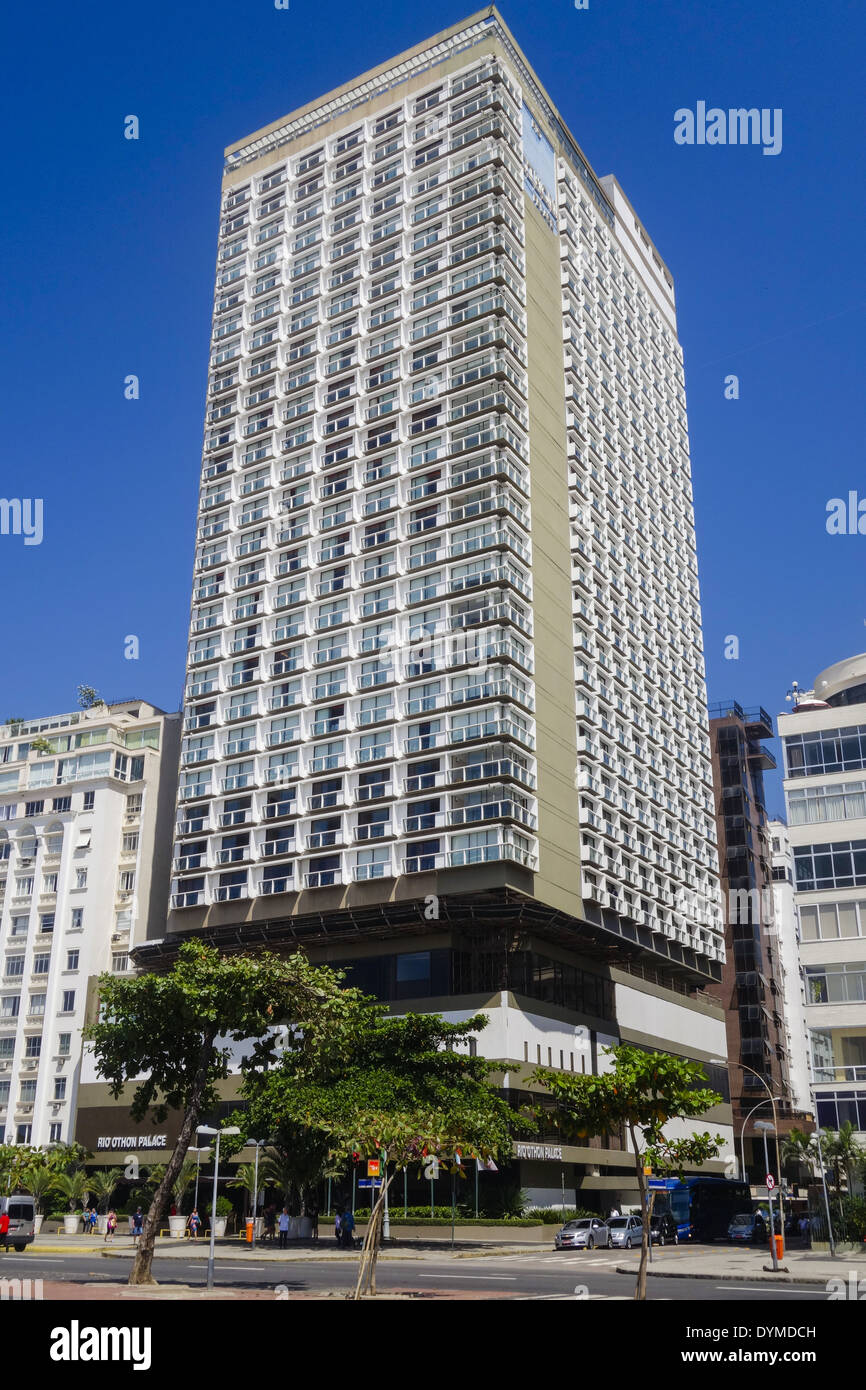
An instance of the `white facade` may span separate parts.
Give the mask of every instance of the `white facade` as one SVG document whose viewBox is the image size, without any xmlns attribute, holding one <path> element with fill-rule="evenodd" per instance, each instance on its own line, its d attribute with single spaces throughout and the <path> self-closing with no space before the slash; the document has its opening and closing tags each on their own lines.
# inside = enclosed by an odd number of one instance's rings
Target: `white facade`
<svg viewBox="0 0 866 1390">
<path fill-rule="evenodd" d="M 172 904 L 181 931 L 185 911 L 238 900 L 240 916 L 261 898 L 326 889 L 420 874 L 504 860 L 533 872 L 539 867 L 538 785 L 555 770 L 538 765 L 534 585 L 526 244 L 530 198 L 559 241 L 563 363 L 571 537 L 575 701 L 574 776 L 579 795 L 581 889 L 590 921 L 609 911 L 708 962 L 724 958 L 719 929 L 675 914 L 685 889 L 704 902 L 717 896 L 717 867 L 683 372 L 671 279 L 615 180 L 596 180 L 496 15 L 479 16 L 231 149 L 224 183 L 188 666 Z M 494 56 L 471 51 L 492 33 L 502 46 Z"/>
<path fill-rule="evenodd" d="M 785 752 L 785 793 L 800 929 L 800 955 L 805 987 L 805 1016 L 810 1038 L 813 1091 L 820 1126 L 834 1129 L 847 1120 L 866 1133 L 866 654 L 830 666 L 816 678 L 814 696 L 802 697 L 791 713 L 779 717 L 779 732 Z"/>
<path fill-rule="evenodd" d="M 180 716 L 167 716 L 141 700 L 0 726 L 0 935 L 3 973 L 0 988 L 0 1128 L 7 1142 L 42 1144 L 72 1140 L 88 979 L 102 971 L 127 972 L 130 948 L 164 918 L 170 829 Z"/>
<path fill-rule="evenodd" d="M 773 919 L 768 931 L 776 937 L 787 1040 L 788 1073 L 793 1109 L 805 1112 L 813 1111 L 811 1055 L 806 1017 L 806 995 L 800 960 L 800 924 L 794 884 L 794 862 L 787 825 L 782 821 L 769 821 L 766 828 L 770 837 L 773 878 Z"/>
</svg>

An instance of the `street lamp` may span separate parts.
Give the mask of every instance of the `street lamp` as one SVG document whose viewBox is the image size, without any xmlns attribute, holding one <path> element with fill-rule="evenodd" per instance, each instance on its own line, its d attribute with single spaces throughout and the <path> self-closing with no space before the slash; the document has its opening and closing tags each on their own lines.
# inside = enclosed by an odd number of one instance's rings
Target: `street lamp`
<svg viewBox="0 0 866 1390">
<path fill-rule="evenodd" d="M 828 1238 L 830 1247 L 831 1257 L 835 1258 L 836 1251 L 827 1190 L 826 1178 L 820 1134 L 820 1124 L 816 1122 L 816 1131 L 815 1135 L 821 1176 L 824 1201 L 828 1227 Z"/>
<path fill-rule="evenodd" d="M 778 1125 L 776 1107 L 776 1099 L 765 1079 L 761 1074 L 743 1063 L 716 1058 L 711 1060 L 711 1064 L 725 1067 L 730 1066 L 735 1066 L 749 1073 L 757 1078 L 766 1091 L 772 1105 L 773 1121 L 773 1126 L 775 1130 L 775 1144 L 777 1169 L 779 1184 L 779 1196 L 780 1218 L 782 1213 L 781 1198 L 781 1167 L 778 1138 Z M 770 1197 L 769 1202 L 772 1212 L 772 1201 Z"/>
<path fill-rule="evenodd" d="M 771 1190 L 768 1194 L 768 1204 L 770 1220 L 770 1230 L 772 1265 L 774 1272 L 778 1271 L 778 1260 L 776 1247 L 774 1221 L 772 1194 Z M 775 1131 L 775 1126 L 768 1121 L 756 1121 L 755 1128 L 763 1132 L 766 1173 L 769 1174 L 769 1162 L 767 1146 L 767 1132 L 771 1130 Z"/>
<path fill-rule="evenodd" d="M 220 1140 L 222 1136 L 236 1136 L 242 1131 L 237 1127 L 229 1127 L 222 1129 L 201 1125 L 197 1127 L 197 1133 L 216 1137 L 210 1239 L 207 1275 L 207 1289 L 211 1290 L 213 1286 L 215 1247 L 216 1206 L 218 1185 Z"/>
<path fill-rule="evenodd" d="M 190 1146 L 187 1152 L 192 1152 L 196 1153 L 196 1175 L 194 1201 L 194 1209 L 198 1210 L 199 1175 L 200 1175 L 200 1154 L 210 1152 L 210 1146 L 202 1146 L 200 1147 Z"/>
<path fill-rule="evenodd" d="M 255 1250 L 258 1193 L 258 1180 L 259 1156 L 261 1148 L 270 1142 L 269 1140 L 254 1140 L 255 1154 L 254 1186 L 253 1201 L 253 1224 L 251 1250 Z"/>
<path fill-rule="evenodd" d="M 749 1112 L 745 1119 L 741 1128 L 740 1143 L 742 1174 L 743 1181 L 748 1181 L 745 1161 L 744 1148 L 744 1143 L 745 1131 L 749 1120 L 756 1110 L 767 1104 L 768 1100 L 762 1100 Z M 781 1097 L 776 1097 L 775 1100 L 781 1100 Z"/>
</svg>

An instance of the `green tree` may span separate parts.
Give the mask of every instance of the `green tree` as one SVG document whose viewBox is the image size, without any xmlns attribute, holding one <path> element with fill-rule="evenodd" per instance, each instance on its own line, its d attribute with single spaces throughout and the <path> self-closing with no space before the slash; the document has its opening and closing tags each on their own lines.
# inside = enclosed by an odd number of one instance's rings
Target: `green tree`
<svg viewBox="0 0 866 1390">
<path fill-rule="evenodd" d="M 40 1152 L 40 1160 L 57 1172 L 71 1173 L 82 1166 L 90 1156 L 90 1152 L 78 1142 L 55 1144 Z"/>
<path fill-rule="evenodd" d="M 176 963 L 169 972 L 128 978 L 101 975 L 99 1018 L 84 1032 L 95 1057 L 98 1074 L 109 1082 L 112 1094 L 118 1099 L 131 1086 L 130 1112 L 139 1123 L 151 1112 L 154 1121 L 162 1124 L 170 1110 L 183 1112 L 175 1149 L 155 1190 L 131 1272 L 130 1284 L 155 1283 L 151 1270 L 155 1236 L 201 1116 L 217 1108 L 219 1098 L 216 1083 L 229 1075 L 231 1052 L 228 1042 L 252 1041 L 243 1069 L 250 1072 L 272 1065 L 277 1055 L 277 1028 L 287 1031 L 298 1058 L 309 1058 L 316 1046 L 311 1039 L 327 1038 L 330 1051 L 351 1056 L 351 1040 L 361 996 L 340 986 L 340 976 L 324 967 L 314 969 L 301 953 L 284 960 L 271 953 L 224 955 L 200 941 L 182 943 Z"/>
<path fill-rule="evenodd" d="M 821 1139 L 825 1158 L 829 1162 L 833 1172 L 833 1184 L 837 1197 L 842 1198 L 842 1174 L 844 1173 L 849 1194 L 852 1188 L 854 1177 L 866 1153 L 856 1138 L 856 1130 L 851 1122 L 845 1121 L 837 1132 L 822 1131 Z"/>
<path fill-rule="evenodd" d="M 700 1064 L 662 1053 L 651 1053 L 625 1044 L 604 1050 L 613 1058 L 613 1068 L 599 1075 L 579 1074 L 540 1068 L 533 1072 L 529 1081 L 541 1085 L 557 1103 L 561 1123 L 582 1135 L 601 1136 L 626 1129 L 629 1135 L 643 1218 L 641 1253 L 634 1299 L 645 1299 L 651 1205 L 647 1198 L 646 1166 L 658 1174 L 681 1174 L 684 1168 L 698 1166 L 717 1155 L 724 1138 L 704 1133 L 677 1139 L 666 1138 L 663 1128 L 672 1121 L 698 1118 L 723 1099 L 716 1093 L 699 1085 L 706 1078 Z"/>
<path fill-rule="evenodd" d="M 85 685 L 79 685 L 77 689 L 77 698 L 80 709 L 89 709 L 105 705 L 103 700 L 95 688 Z"/>
<path fill-rule="evenodd" d="M 34 1206 L 37 1214 L 43 1212 L 45 1199 L 57 1190 L 57 1173 L 45 1165 L 36 1163 L 25 1168 L 22 1175 L 22 1184 L 24 1188 L 34 1199 Z"/>
<path fill-rule="evenodd" d="M 314 1066 L 299 1073 L 297 1056 L 289 1049 L 275 1069 L 246 1076 L 243 1091 L 250 1108 L 241 1117 L 251 1135 L 276 1135 L 288 1153 L 288 1135 L 295 1126 L 307 1130 L 324 1155 L 344 1163 L 349 1156 L 381 1159 L 384 1180 L 368 1224 L 354 1297 L 375 1293 L 375 1274 L 386 1192 L 396 1173 L 434 1159 L 462 1177 L 465 1165 L 460 1159 L 499 1157 L 510 1153 L 513 1130 L 527 1127 L 490 1083 L 491 1072 L 502 1065 L 468 1053 L 468 1043 L 488 1022 L 482 1014 L 459 1024 L 449 1024 L 436 1015 L 411 1015 L 388 1019 L 379 1005 L 367 1009 L 350 1057 L 335 1058 L 324 1039 Z"/>
<path fill-rule="evenodd" d="M 192 1160 L 187 1159 L 183 1163 L 172 1185 L 172 1194 L 179 1210 L 181 1207 L 186 1193 L 195 1181 L 197 1166 Z"/>
<path fill-rule="evenodd" d="M 73 1212 L 77 1207 L 83 1206 L 88 1197 L 90 1189 L 90 1181 L 87 1173 L 82 1169 L 77 1169 L 71 1173 L 59 1173 L 56 1178 L 55 1188 L 64 1198 L 68 1204 L 69 1211 Z"/>
<path fill-rule="evenodd" d="M 262 1191 L 263 1186 L 261 1168 L 257 1176 L 254 1163 L 244 1163 L 239 1165 L 233 1178 L 227 1183 L 228 1187 L 242 1190 L 248 1199 L 248 1204 L 251 1208 L 256 1193 Z"/>
<path fill-rule="evenodd" d="M 100 1169 L 92 1171 L 86 1176 L 91 1196 L 96 1199 L 98 1210 L 103 1213 L 108 1210 L 115 1192 L 123 1177 L 123 1170 L 119 1168 L 112 1169 Z"/>
<path fill-rule="evenodd" d="M 4 1145 L 0 1146 L 0 1195 L 10 1195 L 21 1187 L 26 1170 L 33 1164 L 38 1161 L 36 1157 L 38 1151 L 26 1145 Z"/>
<path fill-rule="evenodd" d="M 800 1170 L 804 1169 L 811 1175 L 814 1171 L 816 1156 L 813 1136 L 793 1126 L 789 1133 L 782 1138 L 780 1146 L 780 1156 L 783 1166 L 794 1168 L 798 1177 Z"/>
</svg>

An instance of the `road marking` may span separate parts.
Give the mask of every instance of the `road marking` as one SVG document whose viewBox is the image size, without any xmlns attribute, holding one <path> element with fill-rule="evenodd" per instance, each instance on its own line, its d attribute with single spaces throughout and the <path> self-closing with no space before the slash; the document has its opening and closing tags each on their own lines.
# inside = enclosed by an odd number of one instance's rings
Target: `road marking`
<svg viewBox="0 0 866 1390">
<path fill-rule="evenodd" d="M 766 1292 L 768 1288 L 774 1288 L 781 1293 L 798 1294 L 803 1295 L 814 1293 L 816 1289 L 826 1292 L 819 1284 L 812 1288 L 799 1289 L 789 1287 L 769 1281 L 759 1286 L 748 1286 L 740 1284 L 733 1280 L 725 1285 L 714 1286 L 718 1289 L 729 1291 L 733 1285 L 739 1291 L 749 1291 Z"/>
<path fill-rule="evenodd" d="M 31 1255 L 25 1255 L 24 1252 L 14 1255 L 9 1255 L 8 1258 L 13 1259 L 19 1258 L 26 1259 L 31 1262 L 35 1259 L 40 1263 L 54 1262 L 65 1263 L 67 1257 L 50 1257 L 42 1256 L 35 1252 Z"/>
<path fill-rule="evenodd" d="M 428 1279 L 440 1279 L 445 1278 L 449 1279 L 478 1280 L 483 1281 L 492 1279 L 496 1280 L 516 1282 L 518 1276 L 509 1276 L 493 1274 L 478 1275 L 462 1274 L 453 1274 L 444 1273 L 440 1274 L 420 1274 L 416 1277 Z"/>
<path fill-rule="evenodd" d="M 244 1270 L 250 1270 L 254 1272 L 264 1272 L 266 1267 L 244 1266 L 228 1266 L 220 1265 L 214 1267 L 223 1270 L 233 1271 Z"/>
</svg>

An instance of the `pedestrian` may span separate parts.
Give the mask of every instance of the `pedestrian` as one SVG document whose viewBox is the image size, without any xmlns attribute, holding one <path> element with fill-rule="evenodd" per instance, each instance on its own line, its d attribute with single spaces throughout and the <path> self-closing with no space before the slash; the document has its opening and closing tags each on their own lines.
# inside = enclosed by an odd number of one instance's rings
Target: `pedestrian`
<svg viewBox="0 0 866 1390">
<path fill-rule="evenodd" d="M 335 1212 L 335 1237 L 338 1248 L 341 1243 L 341 1229 L 342 1213 L 341 1208 L 337 1208 Z"/>
<path fill-rule="evenodd" d="M 343 1248 L 349 1249 L 353 1249 L 353 1234 L 355 1226 L 355 1219 L 351 1210 L 347 1209 L 343 1215 L 341 1221 L 341 1236 Z"/>
<path fill-rule="evenodd" d="M 113 1240 L 117 1222 L 116 1214 L 113 1208 L 108 1211 L 104 1241 L 106 1243 L 109 1239 Z"/>
<path fill-rule="evenodd" d="M 97 1208 L 93 1205 L 88 1214 L 89 1217 L 90 1233 L 92 1237 L 97 1233 L 98 1221 L 98 1213 Z"/>
<path fill-rule="evenodd" d="M 318 1207 L 316 1206 L 310 1214 L 311 1230 L 311 1240 L 318 1241 L 319 1232 L 318 1231 L 318 1220 L 319 1216 Z"/>
<path fill-rule="evenodd" d="M 170 1207 L 170 1216 L 175 1216 L 177 1213 L 177 1209 L 176 1205 L 173 1201 Z"/>
<path fill-rule="evenodd" d="M 285 1205 L 279 1215 L 278 1221 L 279 1233 L 279 1249 L 287 1249 L 289 1229 L 289 1215 Z"/>
<path fill-rule="evenodd" d="M 620 1211 L 616 1205 L 613 1205 L 610 1210 L 608 1214 L 609 1219 L 617 1217 L 621 1215 Z"/>
<path fill-rule="evenodd" d="M 194 1207 L 187 1221 L 187 1227 L 190 1233 L 191 1238 L 195 1240 L 197 1237 L 201 1222 L 197 1207 Z"/>
<path fill-rule="evenodd" d="M 8 1214 L 5 1210 L 0 1216 L 0 1241 L 4 1246 L 6 1252 L 8 1253 L 9 1233 L 9 1218 Z"/>
<path fill-rule="evenodd" d="M 265 1238 L 270 1240 L 273 1245 L 275 1238 L 276 1216 L 276 1208 L 273 1203 L 265 1210 Z"/>
<path fill-rule="evenodd" d="M 135 1245 L 140 1240 L 143 1229 L 143 1214 L 141 1208 L 138 1207 L 132 1217 L 132 1232 Z"/>
</svg>

